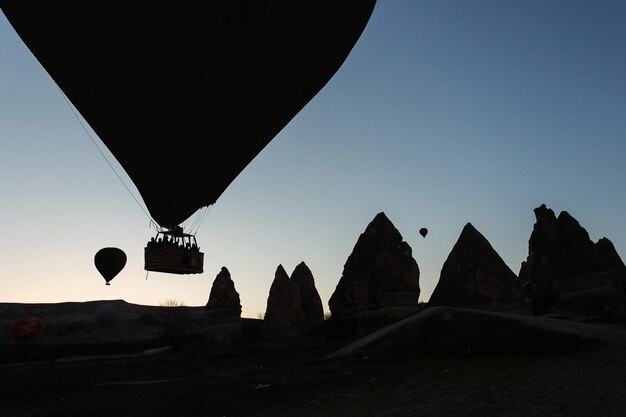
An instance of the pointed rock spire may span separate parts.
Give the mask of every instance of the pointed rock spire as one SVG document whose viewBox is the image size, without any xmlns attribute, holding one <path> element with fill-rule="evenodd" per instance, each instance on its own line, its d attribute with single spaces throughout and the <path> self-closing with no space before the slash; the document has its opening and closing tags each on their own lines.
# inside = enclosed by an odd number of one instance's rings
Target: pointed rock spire
<svg viewBox="0 0 626 417">
<path fill-rule="evenodd" d="M 359 335 L 383 326 L 413 312 L 418 309 L 420 291 L 419 282 L 419 267 L 412 255 L 411 247 L 403 240 L 402 236 L 384 212 L 379 212 L 359 237 L 344 266 L 343 273 L 329 301 L 331 313 L 329 323 L 333 337 L 346 338 Z"/>
<path fill-rule="evenodd" d="M 213 355 L 228 355 L 241 353 L 243 348 L 241 317 L 241 313 L 242 309 L 239 294 L 236 290 L 232 279 L 229 270 L 223 266 L 214 281 L 210 292 L 209 299 L 205 307 L 207 315 L 203 341 L 205 353 Z"/>
<path fill-rule="evenodd" d="M 240 318 L 242 309 L 240 302 L 240 298 L 239 294 L 236 290 L 229 271 L 226 267 L 223 266 L 213 282 L 208 301 L 205 307 L 207 311 L 208 316 L 214 318 L 225 317 Z"/>
<path fill-rule="evenodd" d="M 297 336 L 318 334 L 323 330 L 324 316 L 322 302 L 314 282 L 313 274 L 305 263 L 301 262 L 294 270 L 290 278 L 282 265 L 278 266 L 275 274 L 275 278 L 270 289 L 264 321 L 263 336 Z"/>
<path fill-rule="evenodd" d="M 525 298 L 520 283 L 515 274 L 506 264 L 489 242 L 471 223 L 466 223 L 458 239 L 443 265 L 438 283 L 429 300 L 429 305 L 456 306 L 474 306 L 489 309 L 505 309 L 512 308 L 511 302 L 520 301 Z"/>
<path fill-rule="evenodd" d="M 403 239 L 400 233 L 384 213 L 379 212 L 359 237 L 352 252 L 345 263 L 343 273 L 336 288 L 329 301 L 332 317 L 336 317 L 355 311 L 364 309 L 369 310 L 391 306 L 413 307 L 417 308 L 420 294 L 419 279 L 419 268 L 412 254 L 411 248 Z"/>
<path fill-rule="evenodd" d="M 297 325 L 302 314 L 302 304 L 300 287 L 290 280 L 289 276 L 282 265 L 278 265 L 275 273 L 275 277 L 270 288 L 264 320 L 263 327 L 263 334 L 266 336 L 287 336 L 297 334 Z"/>
<path fill-rule="evenodd" d="M 626 314 L 626 267 L 608 239 L 604 238 L 595 243 L 591 240 L 587 231 L 568 212 L 562 211 L 557 218 L 553 211 L 544 204 L 534 209 L 536 220 L 529 241 L 528 257 L 521 265 L 519 277 L 525 290 L 532 301 L 534 314 L 544 314 L 556 309 L 569 314 L 600 315 L 606 308 L 618 314 Z M 602 291 L 595 291 L 601 287 Z"/>
<path fill-rule="evenodd" d="M 321 298 L 315 286 L 315 282 L 312 272 L 303 261 L 295 267 L 290 280 L 300 288 L 302 310 L 301 317 L 301 332 L 305 334 L 312 333 L 318 333 L 322 330 L 324 322 L 324 311 Z"/>
</svg>

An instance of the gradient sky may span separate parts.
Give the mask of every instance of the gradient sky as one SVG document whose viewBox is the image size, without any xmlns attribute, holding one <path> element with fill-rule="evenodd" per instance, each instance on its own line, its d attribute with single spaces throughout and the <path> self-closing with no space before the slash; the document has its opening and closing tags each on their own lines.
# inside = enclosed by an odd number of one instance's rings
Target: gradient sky
<svg viewBox="0 0 626 417">
<path fill-rule="evenodd" d="M 470 222 L 484 235 L 516 275 L 528 254 L 528 242 L 534 221 L 533 209 L 543 203 L 558 213 L 567 210 L 589 233 L 592 240 L 608 237 L 624 260 L 626 253 L 626 1 L 531 0 L 517 1 L 379 0 L 368 25 L 346 61 L 333 78 L 235 180 L 214 205 L 202 211 L 204 219 L 196 235 L 205 258 L 203 275 L 147 274 L 143 267 L 143 246 L 155 232 L 140 204 L 142 200 L 123 170 L 105 150 L 114 170 L 96 147 L 59 90 L 0 13 L 0 207 L 3 235 L 0 245 L 0 302 L 38 303 L 119 299 L 152 306 L 173 298 L 189 306 L 205 306 L 214 280 L 223 265 L 229 269 L 242 303 L 244 317 L 255 317 L 264 310 L 276 269 L 280 263 L 289 274 L 303 260 L 311 270 L 325 309 L 356 241 L 376 214 L 384 211 L 410 245 L 420 269 L 421 300 L 427 301 L 436 285 L 443 264 L 466 222 Z M 125 269 L 107 285 L 93 264 L 94 253 L 107 245 L 122 248 L 129 258 Z M 417 231 L 424 226 L 431 231 L 424 240 Z M 185 146 L 181 154 L 201 151 Z"/>
</svg>

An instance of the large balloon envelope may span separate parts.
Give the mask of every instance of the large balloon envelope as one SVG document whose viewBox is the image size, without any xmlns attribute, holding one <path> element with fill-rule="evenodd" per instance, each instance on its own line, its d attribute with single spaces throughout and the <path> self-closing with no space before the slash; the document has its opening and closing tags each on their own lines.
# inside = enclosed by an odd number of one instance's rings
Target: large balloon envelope
<svg viewBox="0 0 626 417">
<path fill-rule="evenodd" d="M 131 1 L 120 3 L 100 0 L 78 1 L 64 0 L 48 1 L 0 0 L 0 7 L 22 40 L 123 167 L 139 191 L 153 219 L 162 227 L 171 228 L 183 222 L 201 207 L 211 205 L 250 162 L 325 85 L 341 66 L 361 35 L 373 11 L 375 0 L 321 0 L 309 1 L 279 0 L 235 0 L 187 1 L 164 3 Z"/>
<path fill-rule="evenodd" d="M 126 264 L 127 257 L 124 251 L 118 248 L 112 247 L 106 247 L 99 250 L 94 257 L 94 262 L 97 269 L 105 280 L 107 285 L 110 285 L 109 281 L 119 274 Z"/>
<path fill-rule="evenodd" d="M 421 236 L 425 238 L 428 233 L 428 232 L 427 228 L 420 228 L 419 232 Z"/>
</svg>

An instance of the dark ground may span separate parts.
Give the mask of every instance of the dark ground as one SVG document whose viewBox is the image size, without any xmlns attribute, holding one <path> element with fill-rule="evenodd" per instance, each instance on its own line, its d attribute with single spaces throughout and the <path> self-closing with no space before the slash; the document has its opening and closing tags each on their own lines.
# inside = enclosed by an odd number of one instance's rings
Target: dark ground
<svg viewBox="0 0 626 417">
<path fill-rule="evenodd" d="M 568 323 L 554 319 L 543 321 L 553 328 L 535 326 L 532 316 L 524 323 L 502 316 L 483 316 L 455 310 L 449 311 L 413 322 L 334 359 L 323 359 L 345 344 L 310 339 L 290 344 L 257 345 L 244 354 L 229 356 L 207 356 L 198 345 L 185 345 L 176 353 L 170 350 L 158 354 L 124 358 L 60 359 L 52 365 L 43 361 L 0 365 L 0 417 L 44 416 L 204 416 L 344 417 L 350 416 L 626 416 L 626 343 L 624 326 L 613 324 L 576 324 L 581 330 L 572 331 Z"/>
</svg>

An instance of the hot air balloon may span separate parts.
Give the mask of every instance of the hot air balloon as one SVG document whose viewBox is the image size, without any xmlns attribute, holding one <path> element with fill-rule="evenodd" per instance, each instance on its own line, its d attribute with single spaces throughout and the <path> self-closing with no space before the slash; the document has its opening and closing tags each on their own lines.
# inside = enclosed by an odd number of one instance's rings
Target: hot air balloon
<svg viewBox="0 0 626 417">
<path fill-rule="evenodd" d="M 114 328 L 118 321 L 118 315 L 117 311 L 114 307 L 107 305 L 101 307 L 96 311 L 95 316 L 95 320 L 97 324 L 100 328 Z"/>
<path fill-rule="evenodd" d="M 16 319 L 10 326 L 9 333 L 12 340 L 17 343 L 24 343 L 32 340 L 42 332 L 44 328 L 44 323 L 40 318 L 32 316 L 27 316 Z"/>
<path fill-rule="evenodd" d="M 97 269 L 105 280 L 107 285 L 110 285 L 110 281 L 119 274 L 126 264 L 127 257 L 124 251 L 118 248 L 112 247 L 106 247 L 99 250 L 94 257 L 94 262 Z"/>
<path fill-rule="evenodd" d="M 329 81 L 342 65 L 360 37 L 374 9 L 376 0 L 321 0 L 306 2 L 286 0 L 221 0 L 173 3 L 164 8 L 160 3 L 128 2 L 120 6 L 104 0 L 39 2 L 0 0 L 0 7 L 19 36 L 124 169 L 139 191 L 153 221 L 168 234 L 201 208 L 212 205 L 238 175 Z M 184 254 L 178 251 L 159 256 L 146 246 L 146 270 L 157 270 L 157 259 L 162 272 L 183 273 L 203 272 L 201 268 L 183 268 Z"/>
<path fill-rule="evenodd" d="M 428 233 L 428 229 L 426 228 L 420 228 L 419 232 L 422 237 L 425 238 Z"/>
<path fill-rule="evenodd" d="M 168 273 L 185 274 L 203 273 L 203 265 L 204 255 L 199 249 L 195 236 L 183 232 L 181 226 L 175 226 L 172 230 L 164 231 L 158 231 L 156 236 L 149 241 L 145 249 L 144 262 L 146 270 Z"/>
</svg>

